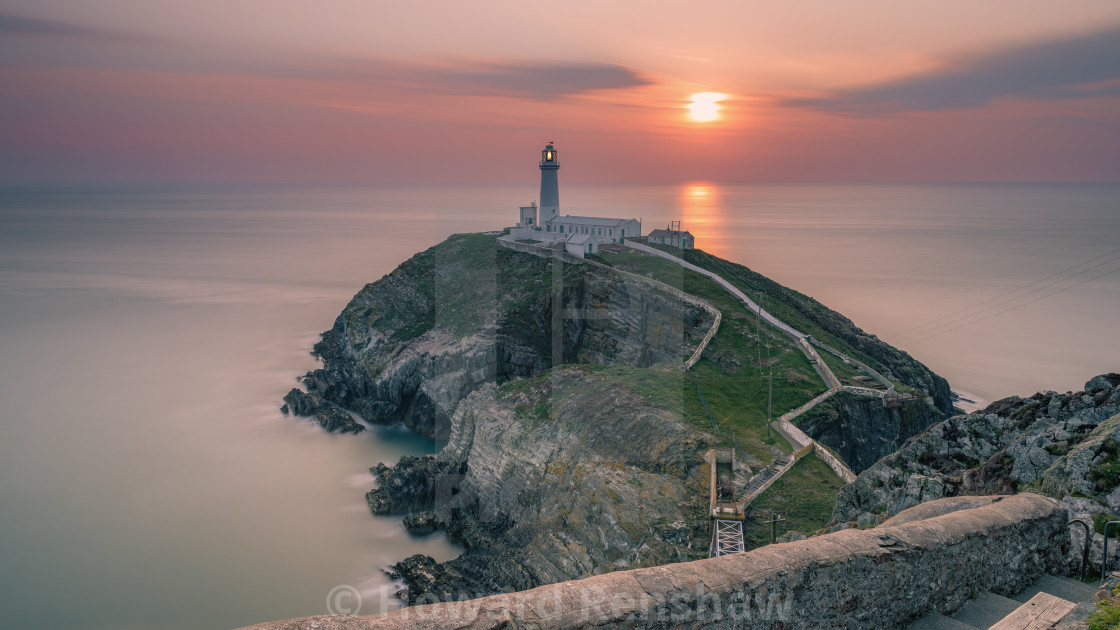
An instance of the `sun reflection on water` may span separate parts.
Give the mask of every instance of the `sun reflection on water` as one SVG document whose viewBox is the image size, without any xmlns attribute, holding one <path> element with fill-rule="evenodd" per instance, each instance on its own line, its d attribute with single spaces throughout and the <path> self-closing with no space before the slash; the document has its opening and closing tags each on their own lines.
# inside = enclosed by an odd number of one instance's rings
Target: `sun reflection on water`
<svg viewBox="0 0 1120 630">
<path fill-rule="evenodd" d="M 726 257 L 729 253 L 724 235 L 727 227 L 726 223 L 728 218 L 723 204 L 721 190 L 718 185 L 708 182 L 691 182 L 681 186 L 677 197 L 681 212 L 681 229 L 690 232 L 694 237 L 698 247 L 717 256 Z"/>
</svg>

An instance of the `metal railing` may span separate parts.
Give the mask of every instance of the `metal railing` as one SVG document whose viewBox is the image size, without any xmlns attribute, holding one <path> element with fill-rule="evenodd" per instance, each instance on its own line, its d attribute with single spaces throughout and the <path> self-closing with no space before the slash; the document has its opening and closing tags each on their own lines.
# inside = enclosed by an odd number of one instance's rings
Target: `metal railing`
<svg viewBox="0 0 1120 630">
<path fill-rule="evenodd" d="M 1120 526 L 1120 521 L 1109 521 L 1105 524 L 1103 533 L 1104 535 L 1104 546 L 1102 556 L 1102 562 L 1101 577 L 1103 583 L 1107 576 L 1108 556 L 1108 546 L 1109 530 L 1113 525 Z"/>
<path fill-rule="evenodd" d="M 1077 523 L 1083 526 L 1086 532 L 1086 536 L 1084 545 L 1080 576 L 1080 581 L 1085 582 L 1086 574 L 1088 564 L 1089 554 L 1092 537 L 1092 531 L 1090 525 L 1083 520 L 1079 519 L 1073 519 L 1069 521 L 1070 525 Z"/>
</svg>

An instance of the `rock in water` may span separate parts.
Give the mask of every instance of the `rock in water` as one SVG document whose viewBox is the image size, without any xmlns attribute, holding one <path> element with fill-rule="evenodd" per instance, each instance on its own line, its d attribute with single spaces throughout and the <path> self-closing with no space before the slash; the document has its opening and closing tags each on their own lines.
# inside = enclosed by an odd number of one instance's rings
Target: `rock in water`
<svg viewBox="0 0 1120 630">
<path fill-rule="evenodd" d="M 295 415 L 314 418 L 327 432 L 358 433 L 365 430 L 364 426 L 359 423 L 348 413 L 334 404 L 316 395 L 306 393 L 298 389 L 293 388 L 284 398 L 285 402 L 281 409 L 286 414 L 290 412 Z"/>
</svg>

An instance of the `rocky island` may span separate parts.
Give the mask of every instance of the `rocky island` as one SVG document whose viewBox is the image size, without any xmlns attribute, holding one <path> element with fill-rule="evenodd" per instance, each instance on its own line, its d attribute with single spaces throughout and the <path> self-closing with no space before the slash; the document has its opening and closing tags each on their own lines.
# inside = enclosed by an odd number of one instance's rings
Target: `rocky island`
<svg viewBox="0 0 1120 630">
<path fill-rule="evenodd" d="M 372 423 L 400 423 L 447 444 L 434 456 L 404 458 L 393 467 L 379 462 L 371 470 L 377 482 L 366 498 L 374 514 L 405 514 L 405 526 L 417 535 L 441 529 L 466 549 L 460 557 L 440 564 L 425 555 L 403 559 L 393 570 L 407 582 L 409 603 L 524 589 L 608 572 L 708 557 L 710 540 L 706 451 L 720 445 L 739 452 L 733 482 L 741 494 L 759 474 L 790 460 L 794 447 L 768 426 L 766 412 L 771 374 L 775 417 L 830 389 L 798 341 L 771 325 L 709 277 L 624 245 L 612 245 L 581 262 L 549 251 L 517 251 L 495 233 L 458 235 L 409 259 L 385 277 L 362 288 L 313 349 L 323 363 L 285 397 L 285 411 L 313 418 L 329 431 L 356 432 L 364 428 L 350 413 Z M 821 352 L 821 359 L 843 384 L 907 392 L 893 409 L 884 409 L 883 399 L 840 392 L 802 427 L 860 471 L 953 411 L 948 384 L 923 365 L 810 298 L 737 265 L 697 250 L 672 250 L 700 268 L 717 274 L 740 291 L 764 295 L 764 309 L 836 354 Z M 842 482 L 811 455 L 789 467 L 783 483 L 808 485 L 816 500 L 800 528 L 812 532 L 832 522 L 832 502 Z"/>
</svg>

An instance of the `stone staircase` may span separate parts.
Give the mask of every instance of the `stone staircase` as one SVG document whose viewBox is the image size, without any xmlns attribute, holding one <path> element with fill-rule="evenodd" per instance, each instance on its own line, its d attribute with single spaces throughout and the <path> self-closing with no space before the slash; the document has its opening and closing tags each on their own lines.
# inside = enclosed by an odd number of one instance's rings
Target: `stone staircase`
<svg viewBox="0 0 1120 630">
<path fill-rule="evenodd" d="M 747 498 L 751 497 L 772 478 L 780 473 L 785 466 L 789 464 L 790 460 L 790 456 L 779 451 L 776 451 L 773 462 L 749 480 L 746 486 L 741 491 L 740 496 Z"/>
<path fill-rule="evenodd" d="M 1092 603 L 1097 586 L 1057 576 L 1045 575 L 1034 584 L 1013 597 L 1009 598 L 985 591 L 980 593 L 951 615 L 947 616 L 934 612 L 918 619 L 908 627 L 913 630 L 1033 630 L 1086 628 L 1085 619 L 1097 609 Z"/>
</svg>

